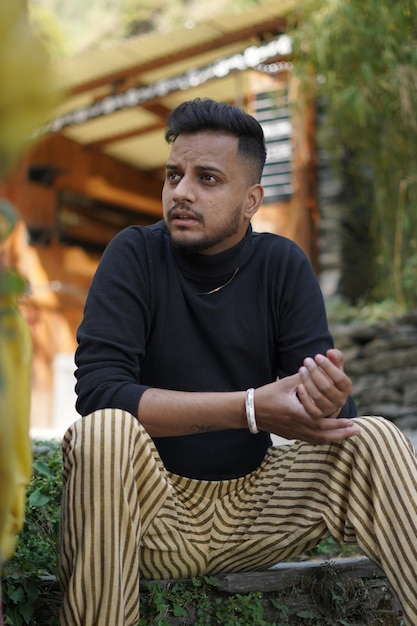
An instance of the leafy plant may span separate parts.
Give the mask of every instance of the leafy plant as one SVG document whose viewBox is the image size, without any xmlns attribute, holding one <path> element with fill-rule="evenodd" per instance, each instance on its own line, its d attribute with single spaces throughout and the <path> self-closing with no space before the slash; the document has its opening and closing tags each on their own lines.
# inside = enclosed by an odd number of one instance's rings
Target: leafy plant
<svg viewBox="0 0 417 626">
<path fill-rule="evenodd" d="M 363 554 L 356 544 L 339 545 L 332 537 L 328 537 L 313 548 L 307 552 L 306 556 L 311 559 L 312 558 L 330 559 L 340 557 L 344 557 L 354 555 L 361 555 Z"/>
<path fill-rule="evenodd" d="M 341 580 L 329 561 L 326 565 L 318 569 L 313 576 L 306 577 L 303 582 L 303 586 L 307 589 L 311 596 L 316 601 L 313 606 L 301 611 L 297 615 L 302 618 L 310 620 L 314 617 L 316 621 L 314 623 L 326 626 L 349 626 L 347 619 L 348 601 L 360 593 L 364 595 L 361 599 L 365 600 L 367 597 L 366 589 L 362 581 L 353 581 Z"/>
<path fill-rule="evenodd" d="M 415 0 L 380 0 L 336 2 L 332 0 L 306 0 L 294 16 L 292 33 L 293 37 L 295 68 L 308 97 L 324 102 L 325 116 L 319 141 L 331 157 L 350 196 L 348 227 L 354 231 L 365 212 L 369 209 L 369 233 L 372 243 L 372 254 L 364 275 L 373 274 L 375 286 L 374 292 L 362 295 L 376 299 L 393 298 L 400 304 L 410 307 L 417 305 L 416 290 L 408 287 L 417 280 L 417 267 L 411 260 L 416 256 L 417 215 L 415 209 L 417 201 L 417 123 L 415 113 L 417 105 L 417 11 Z M 357 248 L 357 257 L 363 256 L 363 251 Z"/>
<path fill-rule="evenodd" d="M 218 588 L 218 579 L 208 576 L 194 578 L 188 581 L 180 581 L 164 587 L 159 583 L 148 584 L 148 590 L 141 600 L 141 617 L 138 626 L 168 626 L 172 618 L 180 618 L 181 624 L 197 626 L 249 626 L 267 626 L 271 624 L 277 626 L 288 626 L 288 611 L 278 595 L 266 598 L 261 592 L 253 592 L 242 594 L 229 594 L 220 592 Z M 264 619 L 264 607 L 269 602 L 276 610 L 276 620 L 272 622 Z"/>
<path fill-rule="evenodd" d="M 3 599 L 6 623 L 15 626 L 27 624 L 47 626 L 57 624 L 56 614 L 59 597 L 55 585 L 48 581 L 48 577 L 54 581 L 57 575 L 60 508 L 62 489 L 62 462 L 58 442 L 38 442 L 34 449 L 33 475 L 27 494 L 25 523 L 17 544 L 15 554 L 11 560 L 6 563 L 3 574 Z M 41 588 L 49 593 L 40 593 Z"/>
<path fill-rule="evenodd" d="M 18 626 L 30 623 L 34 613 L 34 609 L 39 596 L 39 588 L 35 579 L 22 576 L 16 572 L 5 577 L 2 584 L 4 597 L 6 602 L 6 623 L 14 626 Z"/>
<path fill-rule="evenodd" d="M 62 491 L 62 464 L 60 447 L 57 443 L 39 442 L 36 446 L 33 466 L 34 472 L 27 495 L 26 518 L 24 528 L 19 540 L 14 558 L 10 562 L 7 567 L 10 571 L 16 569 L 20 572 L 29 572 L 41 575 L 56 575 L 58 563 L 58 549 L 60 514 L 60 510 Z"/>
</svg>

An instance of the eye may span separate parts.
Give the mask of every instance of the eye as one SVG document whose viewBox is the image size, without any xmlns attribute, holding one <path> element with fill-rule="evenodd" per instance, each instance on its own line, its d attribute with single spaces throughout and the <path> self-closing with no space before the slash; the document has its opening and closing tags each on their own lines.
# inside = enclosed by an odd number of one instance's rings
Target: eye
<svg viewBox="0 0 417 626">
<path fill-rule="evenodd" d="M 166 174 L 166 180 L 170 181 L 171 182 L 178 182 L 180 179 L 180 174 L 177 172 L 171 171 L 167 171 Z"/>
<path fill-rule="evenodd" d="M 218 182 L 218 178 L 211 174 L 205 174 L 201 176 L 201 179 L 204 183 L 211 184 Z"/>
</svg>

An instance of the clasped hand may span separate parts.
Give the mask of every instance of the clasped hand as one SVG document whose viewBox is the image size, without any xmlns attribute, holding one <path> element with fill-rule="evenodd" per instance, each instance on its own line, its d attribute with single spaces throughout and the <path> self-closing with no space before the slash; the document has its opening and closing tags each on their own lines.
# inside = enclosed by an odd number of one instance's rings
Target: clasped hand
<svg viewBox="0 0 417 626">
<path fill-rule="evenodd" d="M 343 440 L 361 432 L 352 418 L 337 418 L 352 390 L 352 382 L 343 370 L 343 355 L 338 349 L 331 349 L 324 355 L 318 354 L 313 358 L 307 357 L 297 373 L 256 389 L 255 396 L 256 415 L 259 428 L 288 439 L 297 439 L 316 444 L 328 443 Z"/>
</svg>

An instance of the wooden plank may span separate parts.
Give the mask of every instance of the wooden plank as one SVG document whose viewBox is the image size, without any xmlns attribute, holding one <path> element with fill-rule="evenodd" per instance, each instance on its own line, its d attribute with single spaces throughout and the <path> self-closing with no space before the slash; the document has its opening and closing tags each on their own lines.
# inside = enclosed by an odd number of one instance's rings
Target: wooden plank
<svg viewBox="0 0 417 626">
<path fill-rule="evenodd" d="M 267 570 L 252 572 L 218 574 L 214 577 L 220 582 L 217 587 L 219 591 L 230 593 L 248 593 L 253 591 L 276 592 L 299 585 L 304 577 L 315 572 L 320 568 L 330 565 L 337 573 L 341 577 L 364 579 L 374 579 L 385 578 L 384 572 L 368 558 L 364 557 L 341 558 L 326 560 L 312 560 L 300 562 L 286 562 L 280 563 Z M 141 588 L 144 592 L 149 584 L 159 584 L 162 588 L 171 586 L 177 581 L 173 579 L 154 581 L 141 581 Z"/>
<path fill-rule="evenodd" d="M 303 577 L 326 565 L 330 564 L 337 571 L 338 575 L 353 578 L 373 578 L 384 577 L 383 571 L 366 557 L 356 557 L 354 558 L 343 558 L 326 561 L 322 560 L 290 563 L 286 562 L 278 564 L 269 570 L 256 572 L 235 573 L 218 575 L 219 589 L 231 593 L 244 593 L 261 590 L 265 592 L 279 591 L 290 587 L 299 585 Z"/>
</svg>

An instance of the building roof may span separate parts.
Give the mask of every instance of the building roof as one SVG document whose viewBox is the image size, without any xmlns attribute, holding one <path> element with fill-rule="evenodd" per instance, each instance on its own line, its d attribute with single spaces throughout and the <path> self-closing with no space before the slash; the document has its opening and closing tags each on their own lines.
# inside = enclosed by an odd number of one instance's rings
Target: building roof
<svg viewBox="0 0 417 626">
<path fill-rule="evenodd" d="M 57 82 L 67 95 L 45 130 L 59 132 L 81 144 L 91 147 L 142 170 L 157 170 L 165 164 L 167 147 L 162 136 L 167 113 L 183 100 L 198 97 L 211 97 L 244 105 L 249 91 L 247 70 L 260 67 L 263 63 L 280 62 L 283 70 L 289 50 L 288 39 L 285 35 L 286 15 L 299 4 L 293 0 L 276 0 L 260 5 L 256 9 L 229 15 L 214 16 L 200 23 L 186 25 L 181 29 L 164 34 L 148 34 L 127 40 L 122 44 L 59 61 L 54 67 Z"/>
</svg>

